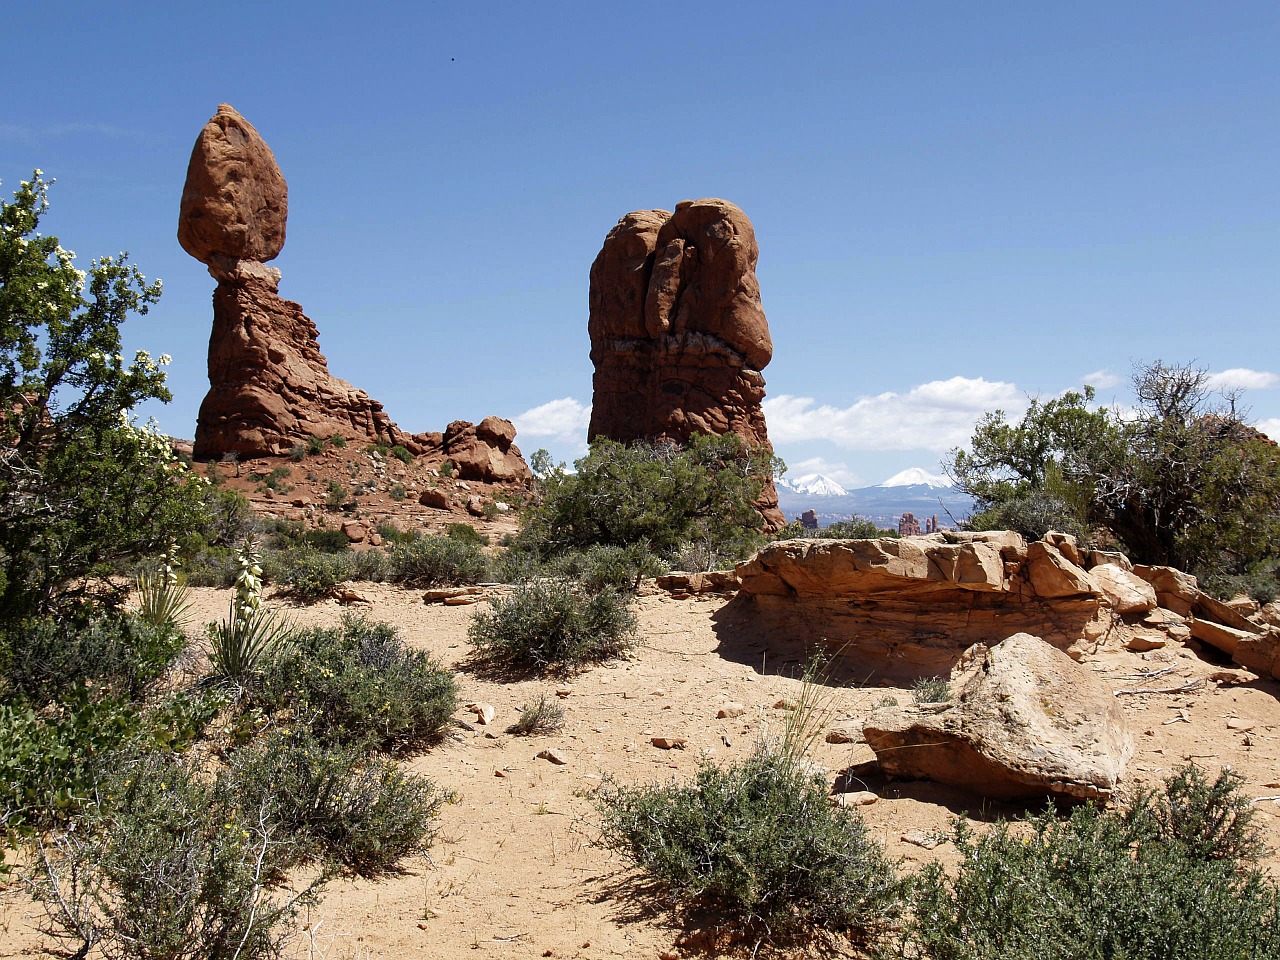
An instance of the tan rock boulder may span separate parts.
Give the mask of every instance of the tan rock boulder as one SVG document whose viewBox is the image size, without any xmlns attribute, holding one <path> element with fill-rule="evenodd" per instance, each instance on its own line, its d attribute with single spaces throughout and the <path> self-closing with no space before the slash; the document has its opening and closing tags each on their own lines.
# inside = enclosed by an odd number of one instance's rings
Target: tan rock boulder
<svg viewBox="0 0 1280 960">
<path fill-rule="evenodd" d="M 1147 582 L 1136 575 L 1114 564 L 1106 563 L 1094 567 L 1089 571 L 1089 575 L 1115 611 L 1120 614 L 1146 613 L 1157 608 L 1157 599 L 1155 589 Z"/>
<path fill-rule="evenodd" d="M 703 199 L 678 203 L 674 214 L 663 210 L 635 211 L 624 216 L 609 233 L 591 269 L 589 334 L 595 371 L 589 438 L 601 437 L 623 442 L 667 440 L 685 444 L 694 433 L 737 434 L 751 446 L 772 452 L 761 406 L 765 393 L 762 370 L 772 357 L 772 345 L 755 271 L 759 253 L 753 227 L 743 211 L 723 199 Z M 758 507 L 773 530 L 784 526 L 772 478 L 767 476 Z"/>
<path fill-rule="evenodd" d="M 921 537 L 850 540 L 795 540 L 770 543 L 735 570 L 742 584 L 737 598 L 714 616 L 723 637 L 796 639 L 829 645 L 854 676 L 906 679 L 947 673 L 969 645 L 994 642 L 1020 632 L 1034 633 L 1062 649 L 1089 650 L 1110 625 L 1112 615 L 1086 573 L 1062 557 L 1054 546 L 1038 542 L 1029 545 L 1010 532 L 970 533 L 947 532 Z"/>
<path fill-rule="evenodd" d="M 1132 569 L 1133 573 L 1150 584 L 1155 589 L 1158 605 L 1184 616 L 1190 614 L 1194 603 L 1200 594 L 1196 578 L 1175 568 L 1166 566 L 1152 566 L 1135 564 Z"/>
<path fill-rule="evenodd" d="M 443 449 L 446 456 L 454 463 L 457 476 L 464 480 L 498 483 L 526 483 L 532 480 L 532 473 L 518 449 L 513 443 L 517 431 L 510 421 L 493 416 L 485 418 L 478 426 L 466 421 L 455 421 L 449 424 L 443 434 Z"/>
<path fill-rule="evenodd" d="M 181 201 L 178 236 L 180 244 L 190 255 L 207 264 L 216 259 L 266 262 L 277 256 L 284 245 L 288 204 L 286 183 L 273 154 L 256 129 L 229 104 L 220 104 L 214 117 L 204 126 L 193 147 Z"/>
<path fill-rule="evenodd" d="M 934 780 L 992 799 L 1018 800 L 1055 795 L 1076 800 L 1106 799 L 1116 790 L 1135 747 L 1124 716 L 1113 695 L 1090 671 L 1056 648 L 1029 634 L 1016 634 L 983 652 L 975 651 L 952 677 L 953 700 L 943 704 L 877 710 L 864 725 L 864 735 L 885 772 L 896 777 Z"/>
</svg>

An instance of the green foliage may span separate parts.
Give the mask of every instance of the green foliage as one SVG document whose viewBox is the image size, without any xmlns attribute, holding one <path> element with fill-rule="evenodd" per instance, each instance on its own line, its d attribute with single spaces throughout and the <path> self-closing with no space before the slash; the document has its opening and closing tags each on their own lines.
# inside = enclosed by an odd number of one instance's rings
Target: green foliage
<svg viewBox="0 0 1280 960">
<path fill-rule="evenodd" d="M 985 416 L 977 426 L 969 450 L 953 450 L 950 471 L 960 488 L 977 498 L 977 510 L 969 525 L 975 529 L 1010 528 L 1028 537 L 1040 537 L 1051 527 L 1087 539 L 1098 529 L 1119 540 L 1133 561 L 1175 566 L 1225 584 L 1239 577 L 1264 596 L 1275 589 L 1276 542 L 1280 542 L 1280 460 L 1273 446 L 1245 424 L 1234 408 L 1212 404 L 1208 372 L 1188 366 L 1170 366 L 1158 361 L 1135 370 L 1134 388 L 1138 403 L 1132 414 L 1123 416 L 1108 409 L 1089 409 L 1095 395 L 1090 388 L 1046 401 L 1034 401 L 1020 422 L 1010 424 L 1000 410 Z"/>
<path fill-rule="evenodd" d="M 219 623 L 210 625 L 210 660 L 215 677 L 241 683 L 255 676 L 263 662 L 291 642 L 294 631 L 292 623 L 278 612 L 266 609 L 261 600 L 262 570 L 255 542 L 251 538 L 246 540 L 238 556 L 239 570 L 236 580 L 236 594 L 231 603 L 227 618 Z"/>
<path fill-rule="evenodd" d="M 325 439 L 312 435 L 307 438 L 305 446 L 308 454 L 316 455 L 322 453 L 325 447 L 326 443 Z M 345 439 L 340 437 L 333 437 L 330 441 L 334 447 L 338 447 L 345 446 Z"/>
<path fill-rule="evenodd" d="M 299 462 L 305 458 L 309 453 L 308 446 L 303 443 L 295 443 L 291 448 L 289 454 L 290 459 L 295 462 Z"/>
<path fill-rule="evenodd" d="M 761 489 L 761 477 L 772 476 L 776 466 L 774 459 L 748 450 L 733 434 L 722 436 L 696 435 L 685 448 L 667 444 L 637 444 L 629 446 L 598 439 L 589 454 L 575 463 L 575 473 L 540 460 L 540 500 L 527 510 L 521 539 L 544 557 L 596 545 L 639 546 L 661 558 L 670 560 L 689 544 L 703 544 L 716 559 L 739 558 L 761 542 L 762 519 L 753 505 Z"/>
<path fill-rule="evenodd" d="M 387 580 L 391 572 L 390 557 L 384 550 L 368 550 L 352 554 L 352 570 L 350 579 L 378 582 Z"/>
<path fill-rule="evenodd" d="M 438 469 L 439 475 L 443 478 L 453 478 L 455 471 L 455 464 L 450 460 L 444 460 L 440 465 Z"/>
<path fill-rule="evenodd" d="M 562 729 L 564 721 L 564 708 L 555 697 L 544 692 L 535 699 L 524 705 L 518 718 L 507 730 L 508 734 L 523 736 L 544 735 Z"/>
<path fill-rule="evenodd" d="M 667 571 L 667 565 L 638 545 L 625 547 L 598 545 L 582 549 L 569 550 L 555 557 L 546 565 L 549 573 L 573 581 L 590 594 L 609 588 L 622 592 L 634 592 L 639 578 L 656 576 Z"/>
<path fill-rule="evenodd" d="M 131 312 L 144 313 L 160 296 L 160 283 L 148 284 L 126 255 L 95 260 L 87 273 L 75 269 L 74 255 L 38 231 L 47 207 L 47 184 L 38 173 L 22 182 L 11 203 L 0 201 L 0 440 L 0 624 L 74 605 L 94 588 L 91 578 L 128 560 L 155 553 L 197 521 L 200 482 L 181 482 L 183 465 L 174 458 L 169 441 L 150 428 L 137 428 L 128 419 L 129 411 L 147 399 L 170 400 L 162 367 L 169 361 L 138 350 L 128 364 L 121 355 L 120 326 Z"/>
<path fill-rule="evenodd" d="M 434 837 L 434 822 L 440 807 L 449 799 L 426 778 L 402 771 L 394 761 L 368 757 L 358 748 L 325 744 L 303 726 L 279 733 L 235 755 L 223 785 L 243 808 L 270 810 L 271 819 L 283 827 L 290 839 L 308 855 L 339 863 L 356 875 L 368 878 L 387 873 L 406 855 L 426 851 Z"/>
<path fill-rule="evenodd" d="M 99 616 L 84 623 L 46 618 L 14 624 L 5 634 L 10 654 L 0 684 L 0 693 L 16 695 L 39 706 L 76 697 L 83 688 L 92 688 L 97 696 L 114 696 L 126 701 L 137 699 L 146 687 L 163 673 L 185 645 L 185 639 L 169 625 L 154 626 L 134 617 L 115 614 Z"/>
<path fill-rule="evenodd" d="M 629 604 L 629 598 L 609 588 L 588 596 L 575 585 L 556 579 L 540 579 L 517 585 L 509 596 L 494 598 L 490 610 L 477 613 L 469 628 L 469 638 L 481 657 L 494 662 L 522 668 L 544 669 L 582 668 L 586 663 L 619 657 L 633 645 L 637 619 Z"/>
<path fill-rule="evenodd" d="M 855 809 L 832 806 L 823 778 L 814 776 L 803 760 L 785 751 L 763 747 L 746 759 L 723 769 L 704 762 L 692 783 L 605 788 L 595 801 L 602 820 L 604 844 L 633 861 L 657 883 L 664 903 L 681 914 L 707 911 L 756 937 L 787 939 L 825 931 L 874 942 L 903 912 L 905 887 Z"/>
<path fill-rule="evenodd" d="M 445 529 L 445 535 L 451 539 L 478 547 L 487 544 L 488 540 L 469 524 L 465 523 L 449 523 Z"/>
<path fill-rule="evenodd" d="M 395 483 L 389 489 L 388 494 L 391 499 L 397 501 L 403 501 L 407 496 L 407 491 L 403 484 L 399 483 Z"/>
<path fill-rule="evenodd" d="M 394 582 L 419 587 L 478 583 L 487 575 L 488 562 L 478 545 L 449 537 L 424 537 L 410 542 L 395 544 L 390 555 L 390 579 Z"/>
<path fill-rule="evenodd" d="M 301 633 L 266 666 L 256 696 L 263 707 L 274 712 L 286 711 L 309 722 L 316 736 L 329 743 L 371 743 L 377 746 L 399 748 L 428 742 L 439 735 L 457 706 L 456 684 L 451 674 L 434 663 L 426 653 L 406 647 L 392 627 L 346 615 L 340 628 L 314 629 Z"/>
<path fill-rule="evenodd" d="M 342 509 L 348 500 L 349 492 L 341 483 L 334 479 L 330 479 L 327 484 L 326 501 L 326 506 L 332 509 Z"/>
<path fill-rule="evenodd" d="M 1182 770 L 1167 782 L 1162 798 L 1147 797 L 1128 811 L 1102 811 L 1087 805 L 1076 808 L 1065 821 L 1051 811 L 1015 826 L 1002 822 L 978 837 L 961 821 L 953 836 L 962 861 L 953 878 L 937 863 L 928 864 L 917 881 L 913 919 L 905 935 L 903 956 L 936 960 L 1029 960 L 1052 957 L 1123 958 L 1134 960 L 1224 960 L 1228 958 L 1280 956 L 1280 894 L 1273 883 L 1237 857 L 1250 851 L 1247 800 L 1238 796 L 1239 778 L 1208 783 L 1201 775 Z"/>
<path fill-rule="evenodd" d="M 328 553 L 306 547 L 281 552 L 272 558 L 271 567 L 274 581 L 286 588 L 290 596 L 306 602 L 312 602 L 333 596 L 338 585 L 355 577 L 355 556 L 345 548 L 346 538 L 340 531 L 336 531 L 344 540 L 344 553 Z"/>
<path fill-rule="evenodd" d="M 390 448 L 390 454 L 398 459 L 407 465 L 413 462 L 414 456 L 402 445 L 397 444 Z"/>
<path fill-rule="evenodd" d="M 307 546 L 319 551 L 332 554 L 349 552 L 350 542 L 343 530 L 336 528 L 319 528 L 308 530 L 302 534 L 301 541 Z"/>
<path fill-rule="evenodd" d="M 107 779 L 102 792 L 111 801 L 77 829 L 61 830 L 41 845 L 29 886 L 48 912 L 49 932 L 86 953 L 92 945 L 109 958 L 219 960 L 277 957 L 299 906 L 314 903 L 319 882 L 290 897 L 277 891 L 285 870 L 296 860 L 297 848 L 271 818 L 267 803 L 260 809 L 245 808 L 177 757 L 148 753 Z"/>
<path fill-rule="evenodd" d="M 913 685 L 912 695 L 915 702 L 920 703 L 937 703 L 951 700 L 951 692 L 948 678 L 940 676 L 918 678 Z"/>
</svg>

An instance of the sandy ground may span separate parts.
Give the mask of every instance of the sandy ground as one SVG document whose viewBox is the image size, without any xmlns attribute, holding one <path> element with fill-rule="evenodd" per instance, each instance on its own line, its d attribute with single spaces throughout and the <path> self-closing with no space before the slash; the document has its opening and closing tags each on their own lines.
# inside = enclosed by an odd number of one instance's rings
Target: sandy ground
<svg viewBox="0 0 1280 960">
<path fill-rule="evenodd" d="M 711 617 L 723 600 L 649 596 L 639 599 L 640 644 L 631 657 L 563 680 L 537 678 L 511 682 L 488 679 L 470 663 L 466 630 L 476 608 L 424 605 L 419 592 L 359 583 L 368 616 L 395 624 L 407 641 L 458 672 L 462 701 L 484 701 L 496 707 L 496 720 L 485 728 L 464 710 L 456 718 L 472 723 L 406 764 L 454 793 L 457 801 L 445 807 L 431 857 L 407 861 L 401 874 L 379 881 L 338 881 L 329 886 L 320 905 L 306 916 L 293 947 L 297 956 L 363 959 L 389 957 L 671 957 L 710 953 L 665 916 L 634 896 L 634 876 L 619 859 L 599 847 L 591 796 L 608 777 L 626 785 L 688 777 L 703 756 L 719 762 L 744 756 L 760 738 L 780 734 L 787 714 L 775 704 L 798 693 L 807 650 L 718 640 Z M 1113 688 L 1172 687 L 1201 676 L 1208 681 L 1194 692 L 1120 697 L 1138 743 L 1126 790 L 1153 783 L 1188 759 L 1214 770 L 1227 763 L 1245 777 L 1273 851 L 1267 864 L 1280 867 L 1280 684 L 1240 675 L 1240 684 L 1207 679 L 1225 669 L 1178 648 L 1145 652 L 1105 651 L 1085 661 Z M 874 755 L 864 743 L 830 745 L 819 738 L 811 756 L 848 790 L 871 789 L 881 798 L 863 810 L 874 834 L 908 871 L 930 857 L 954 858 L 950 844 L 928 851 L 903 840 L 909 832 L 942 830 L 961 812 L 980 819 L 1018 811 L 977 802 L 926 782 L 886 782 L 864 766 Z M 0 907 L 0 957 L 39 954 L 44 941 L 34 928 L 37 906 L 10 897 Z M 545 691 L 561 697 L 566 726 L 552 736 L 525 738 L 504 733 L 524 704 Z M 827 724 L 863 718 L 887 694 L 906 702 L 911 693 L 878 687 L 832 686 L 826 692 Z M 227 591 L 197 590 L 193 620 L 198 623 L 221 617 L 230 595 Z M 333 601 L 291 611 L 303 624 L 336 622 L 343 610 Z M 718 707 L 732 700 L 747 708 L 739 719 L 716 719 Z M 1174 669 L 1154 683 L 1125 679 L 1170 665 Z M 654 737 L 684 738 L 685 749 L 658 749 Z M 551 747 L 569 760 L 561 766 L 536 755 Z"/>
</svg>

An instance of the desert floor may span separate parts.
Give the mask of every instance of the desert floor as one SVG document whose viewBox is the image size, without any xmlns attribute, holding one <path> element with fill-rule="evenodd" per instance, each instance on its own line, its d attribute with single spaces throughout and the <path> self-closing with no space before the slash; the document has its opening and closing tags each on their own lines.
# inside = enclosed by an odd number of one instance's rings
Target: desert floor
<svg viewBox="0 0 1280 960">
<path fill-rule="evenodd" d="M 712 617 L 723 599 L 674 599 L 662 593 L 639 598 L 640 642 L 631 657 L 564 678 L 492 679 L 470 662 L 466 628 L 478 607 L 425 605 L 420 593 L 377 584 L 357 584 L 367 616 L 394 624 L 405 639 L 457 671 L 462 702 L 483 701 L 497 709 L 493 723 L 481 727 L 466 709 L 445 741 L 405 762 L 457 796 L 443 811 L 431 856 L 406 862 L 402 873 L 380 881 L 338 881 L 329 885 L 319 906 L 305 916 L 292 948 L 297 956 L 336 958 L 429 957 L 672 957 L 714 954 L 716 948 L 649 905 L 623 861 L 598 846 L 592 795 L 607 780 L 631 784 L 690 777 L 703 757 L 718 763 L 743 756 L 762 738 L 780 735 L 788 712 L 778 701 L 797 696 L 810 650 L 719 640 Z M 1125 790 L 1152 784 L 1188 759 L 1215 771 L 1226 763 L 1245 777 L 1272 850 L 1268 866 L 1280 868 L 1280 686 L 1173 647 L 1141 654 L 1105 649 L 1085 661 L 1112 688 L 1172 687 L 1199 677 L 1207 682 L 1186 694 L 1125 695 L 1120 698 L 1138 744 Z M 862 808 L 872 831 L 908 871 L 930 858 L 954 858 L 950 844 L 927 850 L 903 839 L 911 834 L 943 830 L 960 813 L 981 820 L 1019 810 L 989 805 L 926 782 L 888 782 L 876 775 L 866 743 L 829 744 L 820 735 L 811 754 L 838 790 L 874 790 L 880 800 Z M 48 943 L 35 929 L 40 908 L 14 894 L 0 902 L 0 957 L 38 955 Z M 873 704 L 888 695 L 908 703 L 910 691 L 843 684 L 826 688 L 824 725 L 857 729 Z M 566 726 L 548 737 L 515 737 L 504 732 L 524 704 L 544 691 L 560 696 Z M 223 615 L 230 592 L 208 589 L 194 592 L 193 624 Z M 290 610 L 303 625 L 336 622 L 344 610 L 333 601 Z M 715 718 L 725 702 L 740 702 L 747 711 L 735 720 Z M 1153 682 L 1129 678 L 1171 665 L 1174 669 Z M 684 749 L 659 749 L 653 739 L 685 739 Z M 537 755 L 552 747 L 569 761 L 561 766 Z"/>
</svg>

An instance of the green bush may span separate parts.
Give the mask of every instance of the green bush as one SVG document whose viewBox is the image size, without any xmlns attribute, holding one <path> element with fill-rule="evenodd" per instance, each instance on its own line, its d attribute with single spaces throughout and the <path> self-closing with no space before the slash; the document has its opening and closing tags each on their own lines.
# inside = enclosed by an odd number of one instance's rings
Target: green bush
<svg viewBox="0 0 1280 960">
<path fill-rule="evenodd" d="M 771 476 L 778 463 L 772 458 L 750 450 L 733 434 L 722 436 L 695 435 L 685 448 L 669 444 L 622 444 L 600 440 L 594 443 L 590 453 L 576 462 L 574 472 L 547 465 L 547 457 L 537 457 L 540 499 L 527 509 L 521 539 L 544 558 L 592 545 L 638 546 L 666 560 L 673 559 L 690 544 L 704 544 L 703 553 L 717 558 L 742 557 L 762 541 L 763 519 L 754 507 L 764 477 Z"/>
<path fill-rule="evenodd" d="M 63 699 L 88 686 L 95 688 L 97 696 L 111 695 L 126 701 L 136 699 L 144 689 L 167 669 L 185 645 L 185 638 L 170 626 L 154 627 L 128 615 L 100 615 L 83 625 L 47 618 L 25 621 L 4 632 L 9 653 L 0 691 L 16 693 L 38 705 Z"/>
<path fill-rule="evenodd" d="M 308 549 L 298 549 L 284 552 L 273 559 L 270 565 L 276 582 L 285 588 L 291 596 L 304 601 L 314 601 L 333 596 L 338 585 L 352 578 L 355 570 L 354 555 L 349 552 L 339 553 L 329 553 Z"/>
<path fill-rule="evenodd" d="M 410 586 L 423 587 L 477 583 L 485 578 L 488 568 L 487 559 L 476 544 L 468 543 L 449 537 L 425 537 L 411 542 L 395 544 L 390 555 L 390 580 Z"/>
<path fill-rule="evenodd" d="M 747 759 L 723 769 L 704 762 L 692 783 L 605 788 L 596 797 L 606 846 L 626 856 L 654 880 L 664 904 L 686 917 L 705 911 L 736 926 L 746 937 L 788 939 L 824 932 L 849 936 L 864 942 L 876 941 L 903 912 L 906 887 L 855 809 L 832 806 L 823 778 L 812 775 L 804 761 L 775 748 L 762 747 Z"/>
<path fill-rule="evenodd" d="M 914 683 L 912 693 L 915 703 L 937 703 L 951 700 L 951 692 L 948 678 L 940 676 L 918 678 Z"/>
<path fill-rule="evenodd" d="M 353 565 L 351 579 L 378 582 L 385 581 L 389 577 L 391 570 L 390 557 L 384 550 L 374 549 L 354 553 L 352 557 Z"/>
<path fill-rule="evenodd" d="M 466 523 L 449 523 L 445 529 L 445 533 L 448 538 L 479 547 L 488 543 L 488 538 L 479 533 L 474 527 Z"/>
<path fill-rule="evenodd" d="M 1028 960 L 1055 957 L 1123 957 L 1131 960 L 1225 960 L 1231 958 L 1280 956 L 1280 893 L 1272 881 L 1237 856 L 1252 850 L 1249 801 L 1238 793 L 1239 779 L 1229 775 L 1210 784 L 1202 775 L 1184 769 L 1169 780 L 1162 795 L 1147 795 L 1127 811 L 1101 811 L 1089 805 L 1077 807 L 1065 821 L 1051 811 L 1014 826 L 1002 822 L 979 837 L 961 820 L 953 836 L 962 861 L 953 878 L 937 862 L 926 866 L 917 880 L 913 918 L 904 936 L 903 956 L 933 960 Z"/>
<path fill-rule="evenodd" d="M 434 836 L 434 822 L 440 807 L 449 799 L 426 778 L 402 771 L 394 761 L 367 757 L 360 748 L 322 743 L 305 726 L 288 729 L 236 754 L 223 784 L 237 803 L 249 809 L 265 808 L 307 855 L 339 863 L 356 875 L 369 878 L 391 871 L 402 857 L 427 850 Z"/>
<path fill-rule="evenodd" d="M 390 453 L 406 465 L 412 463 L 414 456 L 402 445 L 397 444 L 390 448 Z"/>
<path fill-rule="evenodd" d="M 546 565 L 549 572 L 575 582 L 592 594 L 608 588 L 620 591 L 634 592 L 639 578 L 656 576 L 667 571 L 667 564 L 640 546 L 634 545 L 628 547 L 597 545 L 583 549 L 570 550 L 555 557 Z"/>
<path fill-rule="evenodd" d="M 325 553 L 346 553 L 350 548 L 350 541 L 340 528 L 319 528 L 306 531 L 301 538 L 303 544 Z"/>
<path fill-rule="evenodd" d="M 307 445 L 302 443 L 295 443 L 291 448 L 289 454 L 290 459 L 295 462 L 299 462 L 305 458 L 310 452 Z"/>
<path fill-rule="evenodd" d="M 376 527 L 377 531 L 383 539 L 386 544 L 390 545 L 413 542 L 421 538 L 422 534 L 416 530 L 406 530 L 391 522 L 383 522 Z"/>
<path fill-rule="evenodd" d="M 589 596 L 575 586 L 562 580 L 547 579 L 531 581 L 515 587 L 511 596 L 494 598 L 490 610 L 476 614 L 469 628 L 469 638 L 481 657 L 496 663 L 525 668 L 579 668 L 590 662 L 618 657 L 633 646 L 637 620 L 627 597 L 610 588 Z"/>
<path fill-rule="evenodd" d="M 299 906 L 314 903 L 319 881 L 293 897 L 277 891 L 282 877 L 299 852 L 267 810 L 246 808 L 198 774 L 194 767 L 171 755 L 150 754 L 133 761 L 105 781 L 102 790 L 112 802 L 75 828 L 57 832 L 42 845 L 31 875 L 31 889 L 48 913 L 51 933 L 86 953 L 92 945 L 111 958 L 217 960 L 235 957 L 249 959 L 278 957 Z"/>
<path fill-rule="evenodd" d="M 397 482 L 391 486 L 388 492 L 388 496 L 393 500 L 398 501 L 404 500 L 407 496 L 407 491 L 403 484 Z"/>
<path fill-rule="evenodd" d="M 423 652 L 407 648 L 392 627 L 345 614 L 340 627 L 306 630 L 265 667 L 257 696 L 265 709 L 275 712 L 287 711 L 310 724 L 316 735 L 328 743 L 369 743 L 383 748 L 414 746 L 437 737 L 458 705 L 454 677 Z"/>
</svg>

